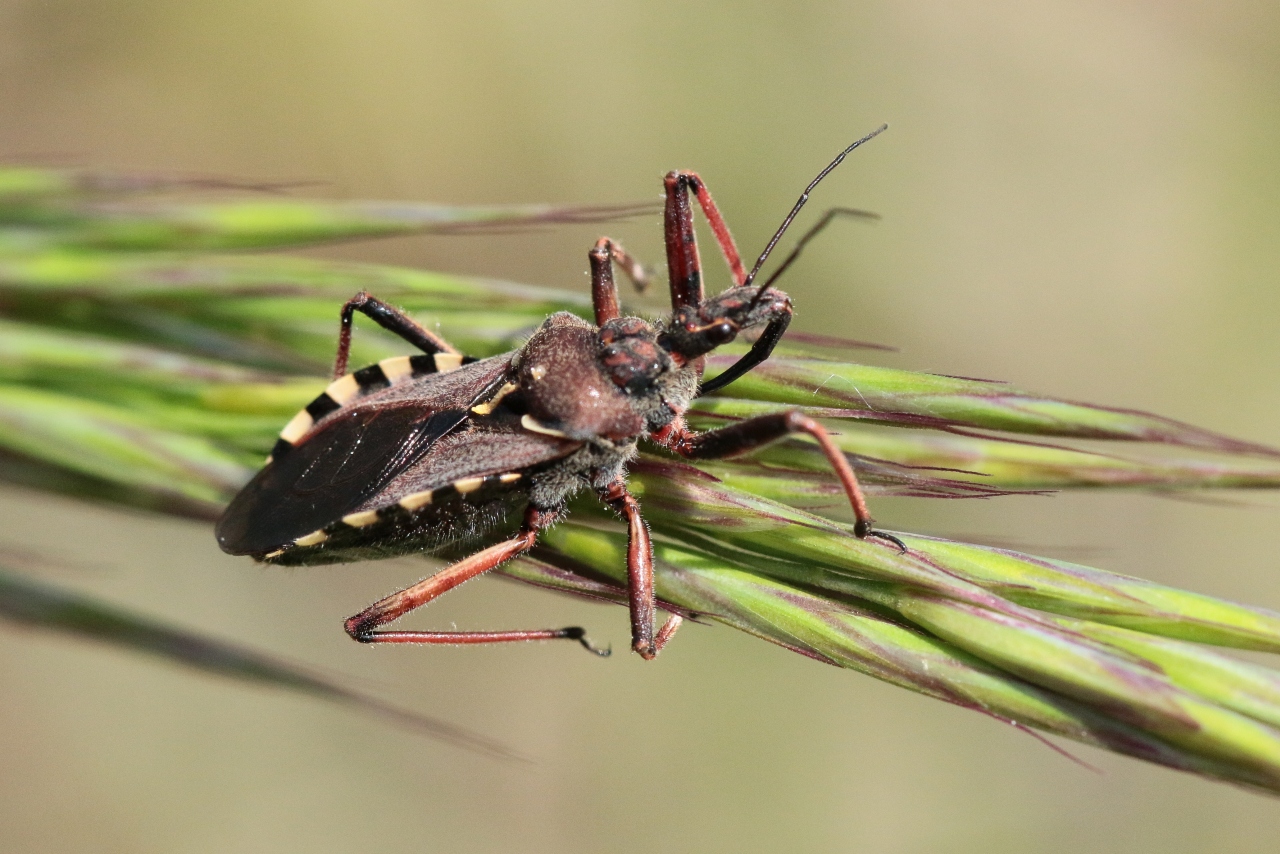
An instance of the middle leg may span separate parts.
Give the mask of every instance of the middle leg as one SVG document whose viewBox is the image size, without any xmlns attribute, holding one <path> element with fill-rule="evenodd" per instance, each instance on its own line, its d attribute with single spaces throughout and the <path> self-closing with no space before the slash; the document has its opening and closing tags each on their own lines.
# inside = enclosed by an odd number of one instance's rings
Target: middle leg
<svg viewBox="0 0 1280 854">
<path fill-rule="evenodd" d="M 600 491 L 601 500 L 625 518 L 628 524 L 628 552 L 627 557 L 628 583 L 633 649 L 647 660 L 652 660 L 671 638 L 683 620 L 679 614 L 672 614 L 655 636 L 655 600 L 652 546 L 647 526 L 641 515 L 638 502 L 627 490 L 624 482 L 619 478 Z"/>
<path fill-rule="evenodd" d="M 696 459 L 718 459 L 746 452 L 791 434 L 804 433 L 815 439 L 835 471 L 850 502 L 855 518 L 854 534 L 860 538 L 872 537 L 893 543 L 903 552 L 907 551 L 905 545 L 892 535 L 875 530 L 865 499 L 855 474 L 846 457 L 821 424 L 796 410 L 749 418 L 732 425 L 701 433 L 689 430 L 680 418 L 663 430 L 651 436 L 652 440 L 687 458 Z"/>
</svg>

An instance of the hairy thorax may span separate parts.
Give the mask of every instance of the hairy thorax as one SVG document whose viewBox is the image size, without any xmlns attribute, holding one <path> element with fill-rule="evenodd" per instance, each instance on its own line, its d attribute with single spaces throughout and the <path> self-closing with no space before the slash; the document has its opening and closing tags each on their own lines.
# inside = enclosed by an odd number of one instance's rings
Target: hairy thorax
<svg viewBox="0 0 1280 854">
<path fill-rule="evenodd" d="M 531 500 L 540 507 L 561 503 L 585 484 L 599 490 L 622 474 L 626 463 L 635 456 L 637 439 L 669 424 L 686 409 L 696 391 L 697 373 L 688 366 L 678 366 L 658 344 L 655 330 L 644 320 L 632 317 L 615 319 L 598 328 L 573 315 L 559 312 L 548 319 L 523 347 L 513 365 L 519 405 L 525 410 L 525 428 L 544 431 L 584 442 L 584 446 L 554 472 L 545 473 L 535 485 Z"/>
</svg>

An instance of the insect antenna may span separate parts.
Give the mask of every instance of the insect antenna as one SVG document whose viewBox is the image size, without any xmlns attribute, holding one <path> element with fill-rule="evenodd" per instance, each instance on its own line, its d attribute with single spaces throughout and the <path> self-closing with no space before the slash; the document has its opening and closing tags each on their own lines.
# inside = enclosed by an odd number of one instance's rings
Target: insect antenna
<svg viewBox="0 0 1280 854">
<path fill-rule="evenodd" d="M 885 124 L 870 133 L 852 143 L 846 148 L 811 181 L 768 243 L 745 280 L 744 286 L 753 283 L 759 271 L 808 199 L 809 195 L 818 184 L 843 161 L 848 154 L 858 147 L 872 139 L 887 129 L 889 125 Z M 770 282 L 774 280 L 775 276 L 759 288 L 752 301 L 751 306 L 761 298 Z M 798 253 L 794 251 L 784 264 L 790 264 Z M 803 238 L 801 244 L 812 237 L 813 229 Z"/>
<path fill-rule="evenodd" d="M 835 207 L 827 210 L 822 216 L 799 240 L 796 245 L 779 266 L 760 287 L 761 292 L 768 289 L 800 256 L 805 246 L 823 230 L 838 216 L 848 216 L 857 218 L 878 220 L 881 216 L 874 212 L 858 209 L 839 207 Z"/>
</svg>

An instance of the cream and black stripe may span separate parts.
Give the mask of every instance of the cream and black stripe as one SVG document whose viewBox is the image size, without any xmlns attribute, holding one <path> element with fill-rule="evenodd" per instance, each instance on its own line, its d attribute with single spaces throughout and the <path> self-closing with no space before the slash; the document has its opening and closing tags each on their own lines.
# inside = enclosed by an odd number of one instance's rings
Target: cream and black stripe
<svg viewBox="0 0 1280 854">
<path fill-rule="evenodd" d="M 284 553 L 288 548 L 318 546 L 325 542 L 342 526 L 350 528 L 364 528 L 376 524 L 394 514 L 406 512 L 415 513 L 427 506 L 440 504 L 475 493 L 487 493 L 494 488 L 500 488 L 520 481 L 524 475 L 519 472 L 510 472 L 505 474 L 460 479 L 450 484 L 404 496 L 396 503 L 385 507 L 348 514 L 336 523 L 295 539 L 289 546 L 265 555 L 265 559 L 271 559 Z"/>
<path fill-rule="evenodd" d="M 498 475 L 464 478 L 436 488 L 404 496 L 396 504 L 384 509 L 390 510 L 397 507 L 402 510 L 414 512 L 427 505 L 444 503 L 457 497 L 488 490 L 493 487 L 503 486 L 519 481 L 523 475 L 517 472 Z"/>
<path fill-rule="evenodd" d="M 444 373 L 478 360 L 455 353 L 442 353 L 392 357 L 344 376 L 332 382 L 325 391 L 294 416 L 281 432 L 268 461 L 278 458 L 299 442 L 317 422 L 361 396 L 389 387 L 405 380 L 436 373 Z"/>
</svg>

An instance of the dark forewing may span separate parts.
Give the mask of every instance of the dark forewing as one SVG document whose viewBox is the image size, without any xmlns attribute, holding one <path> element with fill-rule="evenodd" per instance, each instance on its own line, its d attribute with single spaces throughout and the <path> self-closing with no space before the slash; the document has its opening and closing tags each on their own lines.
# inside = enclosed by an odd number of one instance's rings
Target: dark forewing
<svg viewBox="0 0 1280 854">
<path fill-rule="evenodd" d="M 441 439 L 432 451 L 391 481 L 379 495 L 357 510 L 372 509 L 396 503 L 405 496 L 448 487 L 460 480 L 506 474 L 529 473 L 570 454 L 582 446 L 582 442 L 523 431 L 510 425 L 502 426 L 486 424 L 489 419 L 476 419 L 465 429 L 461 429 Z M 527 477 L 513 483 L 524 489 L 528 484 Z"/>
<path fill-rule="evenodd" d="M 218 524 L 217 537 L 223 549 L 234 554 L 261 554 L 320 528 L 367 501 L 394 478 L 422 458 L 436 441 L 465 422 L 467 409 L 431 410 L 423 405 L 402 404 L 394 406 L 357 406 L 336 414 L 321 425 L 307 440 L 264 468 L 235 498 Z"/>
<path fill-rule="evenodd" d="M 581 447 L 581 442 L 521 431 L 517 425 L 499 425 L 486 418 L 478 418 L 442 438 L 417 462 L 362 505 L 276 551 L 265 554 L 263 558 L 280 564 L 303 565 L 381 558 L 413 552 L 432 552 L 440 547 L 479 536 L 497 525 L 513 522 L 538 476 Z"/>
<path fill-rule="evenodd" d="M 324 413 L 306 434 L 295 441 L 282 441 L 267 466 L 235 497 L 215 530 L 222 549 L 234 554 L 263 554 L 326 525 L 363 503 L 420 460 L 440 438 L 465 425 L 471 405 L 491 394 L 502 381 L 510 362 L 510 354 L 466 365 L 448 373 L 435 373 L 363 394 L 348 404 Z M 333 400 L 324 394 L 317 401 Z"/>
</svg>

